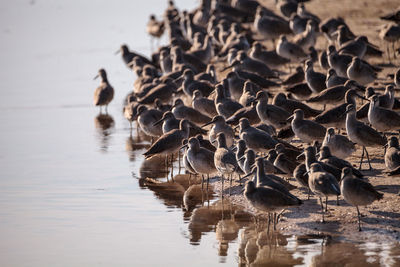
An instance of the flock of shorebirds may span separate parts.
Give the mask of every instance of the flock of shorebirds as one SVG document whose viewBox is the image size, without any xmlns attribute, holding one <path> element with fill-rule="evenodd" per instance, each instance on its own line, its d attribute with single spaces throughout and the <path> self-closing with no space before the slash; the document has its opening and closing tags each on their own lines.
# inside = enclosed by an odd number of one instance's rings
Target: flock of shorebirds
<svg viewBox="0 0 400 267">
<path fill-rule="evenodd" d="M 131 126 L 136 119 L 138 128 L 153 138 L 152 146 L 143 154 L 147 158 L 156 155 L 166 155 L 167 169 L 176 154 L 189 174 L 201 176 L 208 189 L 209 178 L 217 174 L 221 177 L 223 197 L 224 178 L 229 180 L 231 187 L 233 178 L 239 180 L 247 179 L 243 195 L 255 209 L 268 214 L 275 227 L 281 210 L 304 203 L 288 191 L 295 187 L 279 175 L 293 176 L 298 183 L 320 198 L 323 222 L 328 197 L 342 195 L 345 201 L 357 208 L 359 230 L 361 230 L 359 206 L 364 206 L 382 198 L 383 194 L 376 191 L 360 171 L 365 155 L 370 170 L 372 167 L 367 149 L 371 147 L 382 148 L 388 175 L 400 174 L 400 149 L 397 134 L 389 132 L 400 130 L 399 100 L 395 98 L 395 87 L 400 88 L 400 68 L 391 78 L 393 82 L 384 82 L 378 76 L 381 68 L 366 61 L 373 57 L 383 58 L 384 53 L 364 36 L 355 35 L 342 17 L 322 19 L 306 9 L 305 0 L 276 0 L 276 13 L 254 0 L 202 0 L 198 8 L 192 11 L 180 11 L 170 0 L 161 22 L 152 14 L 146 31 L 155 38 L 159 38 L 166 32 L 169 38 L 168 44 L 160 47 L 150 58 L 129 50 L 128 45 L 121 45 L 120 52 L 125 63 L 137 76 L 133 92 L 126 96 L 124 114 Z M 396 58 L 395 44 L 400 37 L 400 10 L 392 14 L 385 14 L 382 19 L 394 21 L 381 28 L 379 35 L 387 44 L 387 57 L 390 62 Z M 101 84 L 95 92 L 94 104 L 100 107 L 109 105 L 115 93 L 107 78 L 106 70 L 100 69 Z M 358 169 L 345 159 L 356 152 L 356 144 L 362 148 L 362 156 Z M 315 48 L 318 39 L 326 43 L 326 48 L 319 51 Z M 385 89 L 384 94 L 375 93 L 380 87 Z M 274 49 L 270 50 L 266 48 L 271 42 Z M 391 56 L 389 43 L 393 43 Z M 322 197 L 326 200 L 324 209 Z"/>
</svg>

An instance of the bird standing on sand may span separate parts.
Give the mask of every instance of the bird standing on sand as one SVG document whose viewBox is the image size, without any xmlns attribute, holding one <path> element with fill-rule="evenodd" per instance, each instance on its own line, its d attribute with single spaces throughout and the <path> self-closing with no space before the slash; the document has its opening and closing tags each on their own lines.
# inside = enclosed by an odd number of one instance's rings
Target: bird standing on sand
<svg viewBox="0 0 400 267">
<path fill-rule="evenodd" d="M 350 140 L 358 144 L 363 147 L 363 151 L 361 157 L 359 169 L 361 169 L 361 166 L 364 155 L 364 151 L 367 157 L 370 171 L 372 168 L 369 158 L 368 152 L 366 148 L 368 146 L 384 146 L 386 142 L 385 138 L 380 135 L 377 131 L 356 119 L 356 111 L 354 105 L 351 104 L 347 106 L 346 113 L 347 114 L 346 121 L 346 131 L 348 135 Z"/>
<path fill-rule="evenodd" d="M 361 227 L 360 223 L 361 217 L 358 206 L 365 206 L 370 204 L 376 200 L 379 200 L 383 198 L 383 194 L 376 191 L 371 184 L 363 180 L 355 178 L 350 168 L 344 168 L 342 171 L 341 187 L 341 191 L 344 198 L 346 202 L 356 207 L 357 211 L 358 219 L 358 228 L 361 232 Z"/>
<path fill-rule="evenodd" d="M 325 222 L 324 215 L 327 210 L 327 206 L 328 196 L 332 195 L 337 196 L 341 195 L 340 188 L 338 183 L 335 177 L 331 174 L 323 170 L 320 164 L 316 163 L 313 163 L 310 168 L 309 178 L 308 183 L 309 181 L 309 187 L 313 193 L 319 197 L 321 206 L 322 214 L 322 221 L 320 222 Z M 325 197 L 326 202 L 325 211 L 323 206 L 322 197 Z"/>
</svg>

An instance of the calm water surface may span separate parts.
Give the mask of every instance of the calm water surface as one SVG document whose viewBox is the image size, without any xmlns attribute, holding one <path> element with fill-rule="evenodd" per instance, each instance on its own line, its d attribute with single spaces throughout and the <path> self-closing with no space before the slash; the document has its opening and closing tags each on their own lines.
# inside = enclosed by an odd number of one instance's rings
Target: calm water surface
<svg viewBox="0 0 400 267">
<path fill-rule="evenodd" d="M 1 151 L 0 160 L 0 262 L 2 266 L 176 266 L 210 266 L 225 263 L 230 266 L 247 263 L 253 263 L 290 266 L 316 264 L 341 259 L 341 263 L 350 262 L 360 266 L 394 264 L 392 255 L 398 253 L 399 247 L 378 247 L 374 244 L 346 244 L 334 242 L 328 237 L 318 236 L 293 237 L 276 234 L 267 236 L 261 229 L 256 229 L 245 212 L 229 203 L 213 200 L 201 207 L 184 209 L 183 194 L 190 184 L 183 178 L 175 184 L 157 185 L 142 181 L 143 177 L 162 177 L 162 163 L 159 159 L 144 163 L 142 155 L 149 139 L 134 132 L 131 137 L 128 125 L 121 113 L 122 99 L 131 89 L 135 78 L 114 53 L 125 42 L 133 49 L 149 55 L 150 40 L 144 32 L 149 13 L 161 14 L 167 2 L 162 0 L 132 1 L 73 1 L 9 0 L 0 2 L 0 78 L 1 82 L 0 99 Z M 116 91 L 115 99 L 109 109 L 109 116 L 98 116 L 98 110 L 91 105 L 93 92 L 99 82 L 92 80 L 101 66 L 105 68 Z M 196 5 L 182 0 L 177 2 L 178 7 L 191 8 Z M 195 204 L 199 204 L 205 196 L 195 195 Z"/>
</svg>

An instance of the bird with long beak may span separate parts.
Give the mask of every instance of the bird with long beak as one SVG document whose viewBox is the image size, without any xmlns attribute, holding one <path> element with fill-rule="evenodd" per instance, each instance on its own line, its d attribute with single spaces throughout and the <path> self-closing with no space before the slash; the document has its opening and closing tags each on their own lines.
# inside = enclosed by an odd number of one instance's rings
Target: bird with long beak
<svg viewBox="0 0 400 267">
<path fill-rule="evenodd" d="M 364 151 L 368 160 L 369 167 L 370 171 L 372 168 L 369 157 L 366 147 L 375 146 L 384 146 L 386 142 L 386 138 L 384 137 L 378 132 L 372 128 L 361 122 L 357 120 L 355 106 L 351 104 L 347 106 L 345 114 L 346 114 L 346 131 L 351 141 L 363 147 L 363 150 L 360 162 L 359 169 L 361 169 L 362 162 L 364 157 Z"/>
<path fill-rule="evenodd" d="M 98 78 L 99 77 L 101 78 L 101 82 L 99 86 L 99 87 L 96 88 L 94 95 L 94 105 L 100 107 L 100 114 L 102 110 L 101 107 L 105 105 L 105 110 L 107 114 L 107 109 L 108 105 L 112 100 L 114 95 L 114 91 L 113 87 L 109 84 L 107 77 L 106 71 L 104 69 L 100 69 L 98 73 L 94 78 L 94 80 Z"/>
</svg>

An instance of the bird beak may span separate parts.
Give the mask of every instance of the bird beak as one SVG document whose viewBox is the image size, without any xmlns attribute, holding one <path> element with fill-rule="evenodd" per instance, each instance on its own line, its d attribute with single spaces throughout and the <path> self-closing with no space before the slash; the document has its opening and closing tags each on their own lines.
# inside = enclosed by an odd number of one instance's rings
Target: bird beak
<svg viewBox="0 0 400 267">
<path fill-rule="evenodd" d="M 235 66 L 239 64 L 241 62 L 238 61 L 233 62 L 230 66 L 225 67 L 222 71 L 226 71 L 226 70 Z"/>
<path fill-rule="evenodd" d="M 183 149 L 188 147 L 187 143 L 186 145 L 181 146 L 180 149 Z"/>
<path fill-rule="evenodd" d="M 115 52 L 113 53 L 116 55 L 120 53 L 120 49 L 119 49 Z"/>
<path fill-rule="evenodd" d="M 303 176 L 303 177 L 309 174 L 311 172 L 309 171 L 308 171 L 304 173 Z"/>
<path fill-rule="evenodd" d="M 92 79 L 95 80 L 99 77 L 99 74 L 98 74 Z"/>
<path fill-rule="evenodd" d="M 245 159 L 245 156 L 242 156 L 242 157 L 237 160 L 240 161 L 241 161 Z"/>
<path fill-rule="evenodd" d="M 300 156 L 304 156 L 304 152 L 302 153 L 296 157 L 296 160 L 298 160 L 302 157 Z"/>
<path fill-rule="evenodd" d="M 291 122 L 294 116 L 295 115 L 292 115 L 286 119 L 286 122 Z"/>
<path fill-rule="evenodd" d="M 237 147 L 235 145 L 231 150 L 234 152 L 238 151 L 237 150 Z"/>
<path fill-rule="evenodd" d="M 367 100 L 367 98 L 365 98 L 365 97 L 358 94 L 355 95 L 364 100 Z"/>
<path fill-rule="evenodd" d="M 239 125 L 235 126 L 233 129 L 235 130 L 239 128 L 241 126 Z"/>
<path fill-rule="evenodd" d="M 158 125 L 163 122 L 166 118 L 163 118 L 159 120 L 152 125 L 154 126 Z"/>
<path fill-rule="evenodd" d="M 316 152 L 316 157 L 319 157 L 320 156 L 320 152 L 318 152 L 317 154 Z"/>
<path fill-rule="evenodd" d="M 251 172 L 243 177 L 241 178 L 243 179 L 248 177 L 254 174 L 255 172 L 255 167 Z"/>
<path fill-rule="evenodd" d="M 205 128 L 204 127 L 209 125 L 215 122 L 213 121 L 215 120 L 211 120 L 211 121 L 201 126 L 201 128 Z"/>
</svg>

